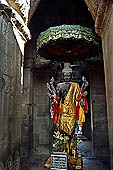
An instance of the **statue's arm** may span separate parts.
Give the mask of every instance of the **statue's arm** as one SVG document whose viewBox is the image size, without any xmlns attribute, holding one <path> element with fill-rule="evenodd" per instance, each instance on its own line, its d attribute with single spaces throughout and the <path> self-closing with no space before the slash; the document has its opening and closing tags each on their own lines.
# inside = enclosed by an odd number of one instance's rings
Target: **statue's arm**
<svg viewBox="0 0 113 170">
<path fill-rule="evenodd" d="M 51 78 L 49 83 L 47 83 L 48 95 L 49 98 L 51 99 L 55 99 L 56 95 L 56 90 L 54 86 L 54 78 L 53 77 Z"/>
<path fill-rule="evenodd" d="M 56 87 L 56 94 L 60 100 L 61 94 L 61 83 L 58 83 Z"/>
</svg>

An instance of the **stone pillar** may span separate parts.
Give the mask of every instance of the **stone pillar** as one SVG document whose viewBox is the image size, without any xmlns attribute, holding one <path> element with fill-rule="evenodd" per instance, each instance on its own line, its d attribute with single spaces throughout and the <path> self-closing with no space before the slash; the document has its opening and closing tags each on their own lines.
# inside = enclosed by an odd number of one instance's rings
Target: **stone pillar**
<svg viewBox="0 0 113 170">
<path fill-rule="evenodd" d="M 13 32 L 12 25 L 10 21 L 11 11 L 8 7 L 5 6 L 0 4 L 0 161 L 5 163 L 5 169 L 7 170 L 8 168 L 8 163 L 10 164 L 10 168 L 14 169 L 17 157 L 17 156 L 14 155 L 18 155 L 18 160 L 19 160 L 20 148 L 20 138 L 21 134 L 20 129 L 21 107 L 21 81 L 20 83 L 21 77 L 20 69 L 21 67 L 21 53 L 16 40 L 15 36 Z M 20 167 L 19 163 L 20 161 L 18 161 L 18 168 Z"/>
<path fill-rule="evenodd" d="M 105 89 L 104 72 L 103 65 L 102 61 L 101 63 L 97 62 L 99 63 L 95 65 L 94 66 L 91 71 L 90 78 L 90 84 L 91 106 L 91 118 L 92 122 L 91 126 L 92 132 L 92 140 L 94 155 L 98 158 L 107 161 L 109 161 L 109 151 L 108 134 L 108 126 L 107 117 L 106 102 Z"/>
<path fill-rule="evenodd" d="M 52 132 L 51 127 L 50 117 L 49 108 L 49 99 L 47 95 L 47 90 L 46 83 L 49 82 L 50 76 L 50 69 L 48 67 L 44 67 L 44 68 L 37 69 L 34 76 L 34 121 L 33 119 L 34 125 L 34 144 L 35 150 L 37 153 L 38 154 L 48 154 L 49 152 L 49 145 L 52 146 L 52 143 L 50 144 L 51 141 L 50 136 Z M 52 139 L 52 136 L 51 137 Z"/>
<path fill-rule="evenodd" d="M 110 10 L 110 15 L 106 18 L 108 19 L 106 27 L 102 36 L 102 42 L 103 50 L 104 62 L 105 78 L 106 91 L 107 107 L 108 126 L 109 143 L 110 151 L 110 155 L 111 169 L 113 169 L 113 5 L 112 3 L 112 8 Z"/>
<path fill-rule="evenodd" d="M 33 49 L 32 42 L 30 41 L 26 44 L 25 51 L 24 69 L 24 80 L 23 84 L 22 107 L 22 121 L 21 130 L 22 134 L 21 141 L 21 157 L 28 157 L 30 154 L 31 149 L 32 151 L 33 145 L 33 71 L 32 67 L 33 61 Z"/>
</svg>

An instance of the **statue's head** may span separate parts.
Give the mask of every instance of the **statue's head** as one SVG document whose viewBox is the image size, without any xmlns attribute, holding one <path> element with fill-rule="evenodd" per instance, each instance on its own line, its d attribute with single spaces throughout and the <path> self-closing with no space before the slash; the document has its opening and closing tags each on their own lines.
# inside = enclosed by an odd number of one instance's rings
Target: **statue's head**
<svg viewBox="0 0 113 170">
<path fill-rule="evenodd" d="M 64 69 L 62 70 L 63 76 L 65 81 L 67 82 L 71 81 L 72 73 L 72 69 L 70 67 L 70 63 L 64 63 Z"/>
</svg>

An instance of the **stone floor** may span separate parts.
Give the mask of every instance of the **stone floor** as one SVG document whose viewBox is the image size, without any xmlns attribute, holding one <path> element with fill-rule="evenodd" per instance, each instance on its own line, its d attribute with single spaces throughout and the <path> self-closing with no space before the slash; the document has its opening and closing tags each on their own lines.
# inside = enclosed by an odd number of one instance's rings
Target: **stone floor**
<svg viewBox="0 0 113 170">
<path fill-rule="evenodd" d="M 94 156 L 92 152 L 92 148 L 91 143 L 90 141 L 84 141 L 83 143 L 79 144 L 80 155 L 82 155 L 83 161 L 83 170 L 109 170 L 109 168 L 107 168 L 105 164 L 99 160 L 97 160 Z"/>
<path fill-rule="evenodd" d="M 82 154 L 83 160 L 83 170 L 109 170 L 111 169 L 107 168 L 105 164 L 99 160 L 97 160 L 94 156 L 92 152 L 92 148 L 91 141 L 88 141 L 86 138 L 82 137 L 83 141 L 83 142 L 79 144 L 79 149 L 81 156 Z M 44 168 L 44 165 L 46 161 L 49 156 L 50 155 L 45 154 L 41 155 L 37 155 L 37 153 L 34 153 L 29 159 L 25 160 L 22 161 L 21 164 L 22 165 L 21 170 L 49 170 L 46 168 Z"/>
</svg>

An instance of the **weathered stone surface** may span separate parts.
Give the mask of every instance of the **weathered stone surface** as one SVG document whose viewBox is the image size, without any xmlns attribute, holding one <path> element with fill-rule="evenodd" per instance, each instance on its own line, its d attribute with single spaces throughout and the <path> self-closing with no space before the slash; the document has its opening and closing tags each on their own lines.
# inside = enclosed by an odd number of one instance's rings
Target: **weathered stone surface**
<svg viewBox="0 0 113 170">
<path fill-rule="evenodd" d="M 35 70 L 33 70 L 33 60 L 35 57 L 34 47 L 31 42 L 29 46 L 26 50 L 25 54 L 24 85 L 24 89 L 22 111 L 21 110 L 21 87 L 20 82 L 21 74 L 20 70 L 21 64 L 21 54 L 16 40 L 12 30 L 11 24 L 7 17 L 6 13 L 0 11 L 0 35 L 1 39 L 0 48 L 0 159 L 7 160 L 8 154 L 14 155 L 15 151 L 19 150 L 20 138 L 21 134 L 23 136 L 21 140 L 21 149 L 23 152 L 24 156 L 29 156 L 30 151 L 34 148 L 37 153 L 48 153 L 49 149 L 49 144 L 52 143 L 51 136 L 52 132 L 52 128 L 51 123 L 49 112 L 49 101 L 47 95 L 46 83 L 48 82 L 50 74 L 50 69 L 46 67 Z M 109 136 L 109 141 L 111 161 L 111 170 L 113 167 L 113 114 L 113 66 L 113 27 L 112 29 L 113 21 L 113 12 L 112 9 L 108 18 L 109 21 L 104 34 L 102 38 L 103 42 L 104 61 L 105 73 L 106 97 L 105 97 L 104 74 L 103 70 L 100 64 L 95 65 L 95 69 L 89 73 L 90 81 L 90 86 L 91 92 L 90 96 L 92 120 L 92 133 L 93 147 L 95 155 L 100 158 L 107 158 L 109 154 L 108 141 L 108 134 Z M 35 2 L 34 0 L 31 2 L 31 6 L 30 17 L 31 17 L 36 8 L 39 1 Z M 21 115 L 23 116 L 22 121 L 22 129 L 20 133 L 20 119 Z M 106 100 L 107 102 L 107 112 L 106 109 Z M 17 169 L 19 169 L 17 165 Z"/>
<path fill-rule="evenodd" d="M 28 157 L 30 153 L 30 152 L 33 148 L 33 116 L 33 77 L 32 66 L 33 62 L 32 55 L 33 45 L 31 42 L 27 44 L 25 50 L 25 54 L 24 71 L 24 82 L 22 98 L 22 116 L 21 133 L 21 157 Z"/>
<path fill-rule="evenodd" d="M 41 69 L 40 70 L 38 69 L 37 71 L 34 78 L 34 134 L 35 148 L 38 153 L 44 152 L 45 149 L 45 154 L 47 151 L 47 153 L 49 152 L 50 136 L 51 135 L 50 130 L 50 123 L 49 106 L 49 101 L 47 96 L 47 92 L 46 83 L 49 82 L 49 74 L 50 76 L 49 69 L 47 68 Z"/>
<path fill-rule="evenodd" d="M 5 169 L 9 170 L 13 170 L 13 161 L 12 156 L 9 155 L 8 159 L 7 160 L 5 165 Z"/>
<path fill-rule="evenodd" d="M 108 126 L 107 115 L 106 102 L 104 78 L 104 73 L 103 66 L 96 65 L 96 70 L 98 70 L 98 75 L 93 68 L 92 72 L 91 70 L 91 83 L 90 85 L 91 89 L 90 94 L 91 92 L 91 110 L 92 134 L 93 149 L 95 156 L 104 160 L 109 160 L 109 150 L 108 133 Z"/>
<path fill-rule="evenodd" d="M 1 80 L 0 91 L 0 124 L 0 160 L 3 160 L 5 163 L 8 158 L 9 153 L 11 155 L 10 157 L 12 158 L 14 153 L 18 150 L 19 150 L 20 138 L 20 128 L 21 108 L 21 93 L 20 76 L 21 56 L 21 54 L 16 40 L 12 29 L 12 26 L 7 15 L 3 12 L 0 11 L 0 35 L 1 39 L 0 48 L 0 77 L 2 81 Z M 13 168 L 13 166 L 11 168 L 10 163 L 12 162 L 13 165 L 13 160 L 12 161 L 6 163 L 6 170 Z"/>
<path fill-rule="evenodd" d="M 110 153 L 111 165 L 111 169 L 113 169 L 113 117 L 112 119 L 113 115 L 113 4 L 112 6 L 112 10 L 111 8 L 110 14 L 107 21 L 107 25 L 105 29 L 105 31 L 102 38 L 103 51 L 104 59 L 105 78 L 106 91 L 107 105 L 107 109 L 108 125 L 108 131 L 109 139 Z"/>
<path fill-rule="evenodd" d="M 0 161 L 0 170 L 5 170 L 3 163 Z"/>
<path fill-rule="evenodd" d="M 32 17 L 40 1 L 41 0 L 32 0 L 31 2 L 31 6 L 29 14 L 29 23 L 30 21 L 30 20 Z"/>
<path fill-rule="evenodd" d="M 20 156 L 18 151 L 17 150 L 14 156 L 14 170 L 20 170 Z"/>
<path fill-rule="evenodd" d="M 102 35 L 104 29 L 107 21 L 107 17 L 109 14 L 109 8 L 111 8 L 111 1 L 109 0 L 106 1 L 102 0 L 95 0 L 93 1 L 89 0 L 85 0 L 86 3 L 88 7 L 88 9 L 91 13 L 92 16 L 95 21 L 95 28 L 96 32 L 100 35 Z"/>
</svg>

